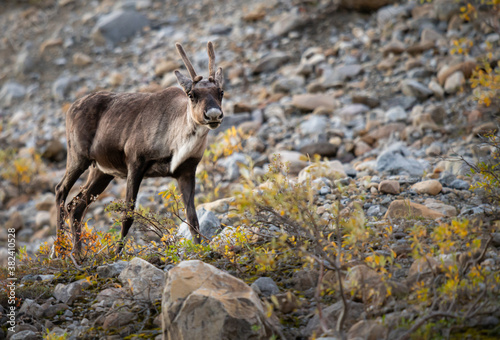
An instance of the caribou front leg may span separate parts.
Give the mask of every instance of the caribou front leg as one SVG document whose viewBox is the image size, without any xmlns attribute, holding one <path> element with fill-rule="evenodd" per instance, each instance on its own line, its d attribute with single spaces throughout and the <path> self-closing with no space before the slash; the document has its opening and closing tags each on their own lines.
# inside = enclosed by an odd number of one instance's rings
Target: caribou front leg
<svg viewBox="0 0 500 340">
<path fill-rule="evenodd" d="M 135 161 L 131 161 L 131 166 L 129 166 L 127 178 L 126 200 L 126 208 L 122 218 L 121 234 L 121 238 L 118 243 L 117 250 L 118 254 L 122 252 L 124 245 L 124 240 L 128 233 L 130 228 L 135 218 L 128 213 L 135 209 L 135 203 L 139 189 L 141 183 L 144 175 L 145 165 L 141 162 Z"/>
<path fill-rule="evenodd" d="M 186 209 L 186 215 L 192 237 L 195 244 L 200 244 L 202 236 L 200 235 L 199 224 L 194 203 L 195 189 L 195 172 L 192 171 L 181 176 L 177 179 L 182 196 L 183 201 Z"/>
</svg>

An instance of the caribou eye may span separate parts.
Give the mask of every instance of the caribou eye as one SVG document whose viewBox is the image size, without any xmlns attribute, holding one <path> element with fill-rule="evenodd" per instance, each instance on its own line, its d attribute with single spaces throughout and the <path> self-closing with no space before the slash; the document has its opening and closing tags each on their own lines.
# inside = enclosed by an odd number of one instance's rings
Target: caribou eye
<svg viewBox="0 0 500 340">
<path fill-rule="evenodd" d="M 220 96 L 223 97 L 224 93 L 224 92 L 221 88 L 220 92 Z"/>
<path fill-rule="evenodd" d="M 194 97 L 192 93 L 190 92 L 186 94 L 188 95 L 188 96 L 192 101 L 194 98 Z"/>
</svg>

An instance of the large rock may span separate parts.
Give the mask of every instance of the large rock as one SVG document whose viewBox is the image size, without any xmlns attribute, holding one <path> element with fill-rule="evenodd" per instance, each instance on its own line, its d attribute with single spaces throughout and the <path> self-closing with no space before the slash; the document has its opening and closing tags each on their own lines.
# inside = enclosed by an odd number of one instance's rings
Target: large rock
<svg viewBox="0 0 500 340">
<path fill-rule="evenodd" d="M 412 278 L 417 277 L 422 275 L 435 273 L 439 271 L 441 265 L 440 261 L 436 258 L 430 256 L 426 256 L 418 259 L 414 261 L 409 270 L 408 274 L 408 278 Z"/>
<path fill-rule="evenodd" d="M 349 65 L 339 65 L 333 68 L 326 68 L 323 70 L 323 74 L 320 80 L 322 85 L 326 88 L 328 88 L 340 85 L 344 82 L 352 79 L 359 75 L 363 71 L 363 67 L 358 64 L 351 64 Z"/>
<path fill-rule="evenodd" d="M 81 79 L 77 76 L 61 76 L 53 83 L 52 88 L 52 93 L 55 99 L 62 100 L 66 99 L 70 91 L 73 84 L 80 80 Z"/>
<path fill-rule="evenodd" d="M 411 219 L 414 218 L 422 218 L 435 219 L 443 217 L 445 215 L 438 211 L 430 209 L 426 206 L 409 201 L 405 200 L 394 200 L 390 205 L 384 217 L 385 218 L 407 218 Z"/>
<path fill-rule="evenodd" d="M 103 266 L 98 266 L 96 270 L 99 277 L 100 278 L 109 278 L 116 277 L 128 266 L 128 262 L 124 261 L 118 261 L 113 263 L 102 265 Z"/>
<path fill-rule="evenodd" d="M 289 61 L 290 55 L 284 52 L 278 52 L 272 52 L 261 59 L 256 64 L 252 71 L 253 74 L 257 74 L 274 71 L 280 68 L 284 64 Z"/>
<path fill-rule="evenodd" d="M 306 155 L 312 156 L 316 154 L 320 155 L 322 157 L 333 157 L 337 154 L 338 146 L 331 143 L 325 142 L 318 142 L 316 143 L 312 143 L 305 145 L 301 147 L 300 152 Z"/>
<path fill-rule="evenodd" d="M 401 144 L 397 143 L 388 148 L 387 150 L 380 154 L 377 160 L 377 170 L 381 172 L 388 173 L 392 175 L 400 175 L 407 174 L 411 176 L 422 176 L 424 171 L 424 167 L 415 159 L 409 157 L 409 152 L 406 147 Z"/>
<path fill-rule="evenodd" d="M 132 36 L 145 27 L 149 25 L 149 20 L 141 13 L 131 10 L 117 10 L 100 18 L 97 23 L 94 32 L 100 34 L 107 41 L 113 44 L 116 44 L 123 41 Z"/>
<path fill-rule="evenodd" d="M 398 6 L 390 5 L 379 9 L 377 12 L 377 24 L 382 27 L 383 27 L 389 23 L 392 23 L 398 20 L 403 16 L 407 14 L 408 10 L 409 9 L 405 6 Z"/>
<path fill-rule="evenodd" d="M 433 91 L 429 89 L 429 88 L 417 81 L 412 79 L 406 79 L 401 82 L 401 89 L 404 94 L 408 96 L 413 96 L 420 100 L 424 100 L 433 95 Z"/>
<path fill-rule="evenodd" d="M 71 304 L 79 297 L 80 297 L 83 290 L 91 285 L 86 279 L 82 279 L 66 285 L 64 284 L 59 284 L 55 287 L 53 295 L 58 300 L 66 304 Z"/>
<path fill-rule="evenodd" d="M 343 166 L 341 162 L 336 160 L 334 161 L 324 162 L 312 164 L 301 170 L 298 176 L 298 182 L 302 183 L 308 180 L 313 180 L 322 177 L 333 179 L 345 178 L 347 176 Z"/>
<path fill-rule="evenodd" d="M 408 115 L 405 109 L 401 106 L 394 106 L 396 107 L 391 107 L 385 114 L 385 121 L 388 122 L 406 121 L 408 116 Z"/>
<path fill-rule="evenodd" d="M 105 317 L 102 327 L 105 330 L 113 330 L 115 331 L 121 328 L 126 327 L 132 323 L 137 319 L 138 315 L 137 313 L 133 313 L 128 311 L 116 311 L 118 312 L 113 312 Z"/>
<path fill-rule="evenodd" d="M 449 21 L 452 16 L 456 14 L 460 13 L 460 9 L 461 5 L 459 2 L 457 2 L 449 0 L 435 0 L 434 3 L 434 9 L 435 15 L 439 20 L 444 21 Z"/>
<path fill-rule="evenodd" d="M 25 330 L 17 332 L 8 339 L 12 340 L 34 340 L 39 339 L 38 334 L 31 330 Z"/>
<path fill-rule="evenodd" d="M 340 6 L 348 9 L 352 9 L 360 11 L 373 11 L 396 2 L 395 0 L 341 0 L 340 2 Z"/>
<path fill-rule="evenodd" d="M 50 212 L 46 211 L 38 211 L 35 216 L 35 226 L 39 229 L 46 225 L 50 225 Z"/>
<path fill-rule="evenodd" d="M 445 82 L 444 89 L 446 93 L 451 94 L 455 93 L 461 90 L 465 84 L 466 81 L 464 76 L 462 72 L 461 71 L 457 71 L 448 77 Z"/>
<path fill-rule="evenodd" d="M 280 292 L 279 288 L 272 278 L 268 277 L 259 277 L 251 286 L 251 287 L 256 293 L 261 294 L 264 296 L 268 297 L 272 295 L 276 295 Z"/>
<path fill-rule="evenodd" d="M 44 193 L 41 197 L 36 200 L 36 204 L 35 206 L 38 211 L 50 211 L 54 205 L 55 200 L 55 196 L 54 194 L 49 192 L 50 193 Z"/>
<path fill-rule="evenodd" d="M 401 123 L 390 123 L 385 125 L 375 128 L 362 137 L 363 141 L 369 144 L 373 144 L 378 141 L 390 137 L 394 133 L 400 132 L 404 130 L 407 124 Z"/>
<path fill-rule="evenodd" d="M 327 327 L 334 330 L 338 319 L 342 312 L 343 308 L 342 301 L 339 301 L 334 304 L 322 309 L 322 315 Z M 348 301 L 348 313 L 344 323 L 347 328 L 350 328 L 354 324 L 364 311 L 364 307 L 363 303 Z M 303 333 L 304 333 L 305 338 L 309 338 L 315 331 L 317 335 L 322 332 L 321 328 L 319 315 L 315 314 L 313 318 L 310 319 Z"/>
<path fill-rule="evenodd" d="M 437 180 L 426 180 L 428 181 L 424 181 L 416 183 L 412 186 L 412 189 L 416 191 L 419 194 L 423 194 L 436 195 L 440 193 L 442 189 L 442 184 Z"/>
<path fill-rule="evenodd" d="M 363 104 L 349 104 L 336 111 L 336 115 L 349 120 L 354 118 L 355 116 L 363 114 L 369 111 L 370 109 L 369 107 Z"/>
<path fill-rule="evenodd" d="M 221 158 L 218 162 L 218 164 L 225 168 L 224 179 L 228 181 L 234 181 L 240 177 L 240 165 L 249 165 L 249 160 L 245 154 L 236 152 L 227 157 Z"/>
<path fill-rule="evenodd" d="M 384 180 L 380 182 L 378 186 L 378 190 L 382 193 L 397 195 L 400 193 L 400 185 L 398 181 L 394 180 Z"/>
<path fill-rule="evenodd" d="M 161 290 L 165 282 L 165 276 L 164 272 L 148 262 L 140 258 L 136 257 L 131 260 L 128 265 L 120 274 L 118 278 L 122 283 L 124 288 L 128 288 L 133 296 L 138 299 L 149 300 L 153 302 L 160 299 L 162 292 Z"/>
<path fill-rule="evenodd" d="M 269 339 L 273 332 L 273 327 L 266 318 L 264 309 L 256 293 L 244 282 L 212 266 L 197 260 L 184 261 L 169 271 L 162 298 L 162 324 L 164 340 L 216 339 Z"/>
<path fill-rule="evenodd" d="M 355 292 L 356 297 L 360 299 L 366 303 L 370 303 L 374 305 L 382 305 L 386 300 L 389 295 L 387 291 L 391 290 L 391 295 L 400 296 L 406 295 L 408 292 L 407 286 L 403 283 L 392 280 L 384 280 L 381 275 L 371 268 L 365 265 L 356 265 L 350 269 L 344 281 L 345 289 L 347 291 Z"/>
<path fill-rule="evenodd" d="M 37 65 L 37 61 L 36 52 L 34 49 L 33 43 L 30 41 L 28 41 L 20 52 L 17 57 L 14 65 L 15 73 L 19 75 L 22 74 L 27 74 L 35 69 Z"/>
<path fill-rule="evenodd" d="M 334 110 L 336 106 L 336 102 L 333 95 L 325 93 L 316 93 L 314 94 L 308 93 L 306 94 L 300 94 L 292 96 L 292 105 L 301 110 L 308 111 L 312 111 L 317 108 L 322 106 L 330 110 Z"/>
<path fill-rule="evenodd" d="M 470 78 L 477 65 L 475 61 L 466 61 L 461 63 L 451 66 L 446 65 L 441 68 L 437 74 L 437 78 L 440 85 L 444 85 L 447 78 L 456 72 L 461 71 L 466 79 Z"/>
<path fill-rule="evenodd" d="M 448 217 L 453 217 L 457 216 L 457 211 L 456 207 L 450 205 L 444 204 L 444 203 L 440 201 L 435 199 L 430 198 L 425 200 L 424 205 L 430 209 L 437 211 L 443 214 Z"/>
<path fill-rule="evenodd" d="M 196 212 L 198 217 L 200 229 L 200 233 L 210 241 L 213 237 L 219 233 L 221 229 L 221 225 L 219 220 L 212 211 L 209 211 L 202 207 L 199 207 Z M 192 240 L 192 235 L 190 231 L 187 223 L 183 222 L 179 227 L 177 235 L 188 240 Z M 206 240 L 203 237 L 202 240 Z"/>
<path fill-rule="evenodd" d="M 299 91 L 304 85 L 305 82 L 304 77 L 300 76 L 292 76 L 290 77 L 284 78 L 280 78 L 275 81 L 272 85 L 272 89 L 273 93 L 286 93 Z"/>
<path fill-rule="evenodd" d="M 20 100 L 24 98 L 26 94 L 26 88 L 22 85 L 18 83 L 14 82 L 6 82 L 3 86 L 0 92 L 0 106 L 4 107 L 8 107 L 15 103 L 15 102 Z"/>
<path fill-rule="evenodd" d="M 292 31 L 300 28 L 306 24 L 308 19 L 304 12 L 303 14 L 297 10 L 295 10 L 288 13 L 284 13 L 273 25 L 271 31 L 274 35 L 279 36 L 283 36 L 287 34 Z"/>
<path fill-rule="evenodd" d="M 371 108 L 374 108 L 380 105 L 380 101 L 376 95 L 372 93 L 367 93 L 362 92 L 351 95 L 351 99 L 353 104 L 362 104 L 367 106 Z"/>
<path fill-rule="evenodd" d="M 431 42 L 433 43 L 438 42 L 438 41 L 443 39 L 443 35 L 435 30 L 431 28 L 427 27 L 422 30 L 421 35 L 421 41 L 423 44 Z"/>
<path fill-rule="evenodd" d="M 109 288 L 105 289 L 98 293 L 95 299 L 95 303 L 94 303 L 93 307 L 99 307 L 108 308 L 113 306 L 113 304 L 118 305 L 128 304 L 133 301 L 131 301 L 126 290 L 123 288 L 118 288 L 112 287 L 114 288 Z"/>
<path fill-rule="evenodd" d="M 329 121 L 327 117 L 323 116 L 315 115 L 311 115 L 307 120 L 303 121 L 300 125 L 300 131 L 304 134 L 311 134 L 316 135 L 323 132 L 327 129 L 329 125 Z"/>
</svg>

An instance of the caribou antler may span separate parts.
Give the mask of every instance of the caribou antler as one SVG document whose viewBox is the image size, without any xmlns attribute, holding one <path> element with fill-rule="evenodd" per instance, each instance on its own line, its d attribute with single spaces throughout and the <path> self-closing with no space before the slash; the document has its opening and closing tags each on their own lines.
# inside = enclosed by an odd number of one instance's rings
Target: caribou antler
<svg viewBox="0 0 500 340">
<path fill-rule="evenodd" d="M 215 60 L 215 54 L 212 42 L 210 40 L 207 44 L 207 50 L 209 58 L 208 68 L 209 70 L 209 81 L 214 82 L 215 72 L 214 68 Z"/>
<path fill-rule="evenodd" d="M 194 83 L 199 82 L 202 78 L 202 76 L 197 75 L 183 48 L 181 44 L 180 43 L 176 43 L 176 47 L 178 52 L 182 59 Z"/>
</svg>

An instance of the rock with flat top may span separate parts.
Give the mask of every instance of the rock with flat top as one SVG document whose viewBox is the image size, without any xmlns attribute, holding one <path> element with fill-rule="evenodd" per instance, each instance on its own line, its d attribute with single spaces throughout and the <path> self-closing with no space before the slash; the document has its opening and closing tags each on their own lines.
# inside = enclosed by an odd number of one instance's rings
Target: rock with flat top
<svg viewBox="0 0 500 340">
<path fill-rule="evenodd" d="M 384 217 L 385 218 L 406 218 L 410 219 L 419 218 L 435 219 L 440 218 L 445 216 L 444 214 L 438 211 L 429 208 L 423 205 L 406 200 L 394 200 L 390 205 Z"/>
<path fill-rule="evenodd" d="M 163 339 L 168 340 L 211 339 L 269 339 L 273 333 L 273 326 L 267 317 L 264 309 L 257 295 L 252 288 L 242 281 L 210 265 L 196 260 L 182 262 L 168 272 L 168 278 L 164 288 L 162 302 L 162 317 Z"/>
</svg>

